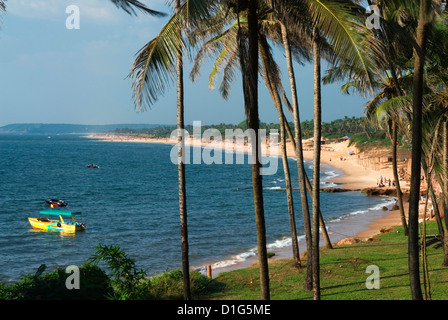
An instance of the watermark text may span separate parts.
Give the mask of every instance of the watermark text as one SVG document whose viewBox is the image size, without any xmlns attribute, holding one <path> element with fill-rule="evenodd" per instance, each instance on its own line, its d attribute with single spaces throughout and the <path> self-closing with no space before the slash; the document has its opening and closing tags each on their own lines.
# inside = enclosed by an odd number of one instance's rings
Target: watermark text
<svg viewBox="0 0 448 320">
<path fill-rule="evenodd" d="M 374 5 L 369 5 L 366 9 L 366 14 L 370 14 L 367 18 L 365 23 L 368 29 L 380 29 L 380 10 L 378 6 Z"/>
<path fill-rule="evenodd" d="M 78 6 L 74 5 L 70 5 L 66 7 L 66 11 L 65 12 L 70 15 L 66 18 L 65 24 L 66 28 L 70 30 L 73 29 L 80 29 L 80 11 Z"/>
<path fill-rule="evenodd" d="M 257 160 L 261 163 L 260 174 L 265 175 L 272 175 L 276 173 L 278 168 L 278 129 L 272 129 L 267 136 L 266 129 L 261 129 L 256 132 L 250 128 L 244 131 L 241 129 L 225 129 L 224 137 L 218 129 L 208 129 L 202 132 L 201 121 L 194 121 L 192 135 L 186 130 L 174 130 L 171 134 L 171 140 L 178 143 L 171 149 L 170 157 L 172 164 L 178 164 L 181 162 L 185 164 L 199 164 L 203 163 L 208 165 L 213 164 L 255 164 Z"/>
</svg>

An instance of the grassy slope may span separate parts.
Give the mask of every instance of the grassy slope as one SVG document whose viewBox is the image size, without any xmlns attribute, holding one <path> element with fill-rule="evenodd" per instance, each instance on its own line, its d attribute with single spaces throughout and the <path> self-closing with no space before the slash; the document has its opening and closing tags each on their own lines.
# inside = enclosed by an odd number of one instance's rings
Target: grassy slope
<svg viewBox="0 0 448 320">
<path fill-rule="evenodd" d="M 333 300 L 406 300 L 411 299 L 409 284 L 407 252 L 407 239 L 401 231 L 401 227 L 396 227 L 392 232 L 381 234 L 372 241 L 349 245 L 335 247 L 334 249 L 321 248 L 321 298 Z M 288 259 L 270 260 L 270 271 L 271 299 L 278 300 L 312 299 L 312 292 L 303 290 L 302 286 L 304 281 L 305 269 L 298 270 L 294 268 L 292 260 Z M 224 290 L 202 298 L 223 300 L 228 299 L 259 299 L 259 271 L 256 264 L 249 268 L 223 273 L 217 276 L 216 281 L 222 283 Z M 442 247 L 434 244 L 428 247 L 428 259 L 432 299 L 448 299 L 448 268 L 441 266 L 443 255 Z M 368 265 L 375 265 L 379 267 L 380 277 L 380 289 L 366 289 L 366 281 L 370 274 L 365 272 Z M 437 227 L 434 221 L 428 224 L 427 235 L 433 235 L 437 233 Z M 306 265 L 306 259 L 301 262 Z"/>
</svg>

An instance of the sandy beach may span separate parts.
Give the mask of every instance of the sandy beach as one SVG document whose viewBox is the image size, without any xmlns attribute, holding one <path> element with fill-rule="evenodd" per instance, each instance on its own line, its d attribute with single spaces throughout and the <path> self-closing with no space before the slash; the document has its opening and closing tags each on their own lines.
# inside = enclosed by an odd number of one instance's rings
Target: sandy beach
<svg viewBox="0 0 448 320">
<path fill-rule="evenodd" d="M 335 142 L 322 145 L 321 158 L 321 163 L 329 165 L 342 171 L 344 175 L 340 177 L 333 179 L 333 182 L 342 185 L 343 188 L 353 190 L 362 190 L 368 188 L 376 188 L 378 182 L 381 176 L 386 181 L 393 178 L 392 165 L 387 163 L 365 166 L 366 161 L 362 161 L 367 155 L 361 152 L 354 146 L 349 146 L 349 140 L 344 141 Z M 346 239 L 342 239 L 342 243 L 350 243 L 350 240 L 361 241 L 374 237 L 374 236 L 401 224 L 401 220 L 399 210 L 389 210 L 379 219 L 370 221 L 368 225 L 364 225 L 364 230 L 351 237 Z M 140 135 L 118 134 L 95 134 L 87 137 L 104 141 L 123 142 L 150 143 L 176 144 L 176 140 L 172 140 L 168 138 L 157 138 Z M 240 151 L 249 152 L 247 146 L 239 144 L 225 144 L 220 141 L 214 141 L 211 145 L 215 148 L 233 148 Z M 255 259 L 248 259 L 241 264 L 220 268 L 220 272 L 248 266 L 254 262 Z M 280 250 L 275 251 L 275 258 L 287 258 L 291 257 L 291 250 L 287 248 L 283 248 Z M 312 160 L 313 156 L 313 152 L 308 142 L 304 140 L 304 158 Z M 295 157 L 295 153 L 291 141 L 287 142 L 287 153 L 289 157 Z M 191 138 L 192 145 L 196 146 L 201 145 L 201 146 L 210 145 L 210 142 L 195 141 Z M 404 193 L 409 187 L 408 182 L 404 179 L 399 181 Z M 395 189 L 386 182 L 384 189 Z M 280 146 L 277 151 L 277 155 L 281 155 Z M 405 201 L 404 206 L 407 215 L 407 204 Z"/>
</svg>

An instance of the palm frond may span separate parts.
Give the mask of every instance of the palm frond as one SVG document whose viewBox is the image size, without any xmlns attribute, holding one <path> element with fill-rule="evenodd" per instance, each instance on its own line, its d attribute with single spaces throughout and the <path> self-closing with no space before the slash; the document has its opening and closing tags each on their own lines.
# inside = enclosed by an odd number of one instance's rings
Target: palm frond
<svg viewBox="0 0 448 320">
<path fill-rule="evenodd" d="M 219 90 L 223 98 L 227 100 L 230 94 L 231 84 L 235 78 L 235 69 L 240 66 L 239 65 L 238 61 L 239 57 L 236 49 L 229 57 L 226 65 L 223 70 L 223 73 L 221 83 Z"/>
<path fill-rule="evenodd" d="M 163 17 L 167 15 L 167 14 L 159 11 L 153 10 L 145 6 L 144 4 L 137 0 L 109 0 L 119 8 L 123 10 L 127 13 L 132 15 L 136 15 L 136 13 L 135 9 L 147 14 L 158 17 Z"/>
<path fill-rule="evenodd" d="M 379 105 L 377 107 L 375 112 L 378 117 L 381 115 L 386 114 L 390 114 L 394 113 L 397 114 L 401 112 L 402 112 L 410 114 L 412 113 L 412 96 L 408 95 L 404 96 L 394 97 L 386 100 Z"/>
<path fill-rule="evenodd" d="M 342 62 L 351 67 L 346 70 L 350 76 L 356 71 L 362 70 L 366 77 L 358 79 L 366 82 L 364 86 L 372 88 L 373 84 L 373 78 L 376 71 L 376 66 L 370 55 L 365 51 L 363 46 L 367 39 L 372 42 L 371 46 L 380 50 L 380 46 L 375 38 L 371 37 L 372 33 L 364 24 L 365 15 L 365 9 L 349 1 L 341 0 L 303 0 L 308 3 L 313 19 L 315 25 L 321 34 L 326 39 L 334 51 L 332 64 L 336 64 Z"/>
<path fill-rule="evenodd" d="M 145 105 L 150 106 L 156 102 L 159 96 L 164 94 L 170 83 L 174 81 L 176 74 L 175 66 L 177 53 L 185 48 L 185 44 L 180 33 L 181 28 L 179 16 L 175 14 L 165 25 L 157 36 L 143 47 L 138 53 L 131 70 L 129 77 L 133 78 L 133 97 L 135 102 L 136 110 L 140 111 L 145 109 Z"/>
<path fill-rule="evenodd" d="M 378 119 L 377 112 L 378 107 L 384 102 L 384 97 L 381 95 L 376 94 L 372 99 L 367 102 L 364 108 L 364 113 L 366 116 L 366 120 L 369 121 L 375 121 Z"/>
<path fill-rule="evenodd" d="M 190 51 L 193 46 L 187 46 L 184 36 L 185 32 L 199 21 L 204 19 L 208 15 L 207 6 L 208 1 L 200 0 L 188 0 L 183 2 L 180 8 L 178 9 L 164 26 L 158 35 L 144 46 L 137 52 L 136 57 L 128 77 L 132 78 L 133 97 L 135 106 L 137 111 L 145 110 L 146 106 L 151 107 L 168 88 L 174 81 L 176 76 L 176 60 L 178 52 Z"/>
<path fill-rule="evenodd" d="M 375 92 L 380 89 L 381 83 L 385 82 L 386 80 L 379 71 L 375 76 L 370 79 L 370 85 L 366 87 L 365 73 L 361 70 L 353 66 L 351 66 L 341 61 L 337 66 L 331 67 L 326 69 L 325 74 L 322 78 L 322 82 L 324 85 L 331 84 L 339 82 L 345 82 L 340 89 L 342 93 L 346 94 L 350 94 L 350 90 L 362 96 L 362 97 L 366 97 Z"/>
<path fill-rule="evenodd" d="M 221 84 L 219 90 L 224 99 L 228 99 L 230 93 L 231 83 L 235 77 L 235 68 L 239 68 L 239 60 L 237 42 L 235 41 L 238 31 L 238 21 L 234 19 L 233 15 L 227 13 L 222 10 L 209 21 L 214 21 L 215 25 L 209 23 L 204 31 L 196 33 L 203 39 L 211 38 L 204 42 L 196 54 L 190 76 L 193 81 L 197 80 L 203 63 L 206 58 L 211 58 L 216 56 L 212 69 L 209 75 L 209 89 L 212 90 L 215 88 L 215 78 L 222 72 Z M 241 26 L 247 26 L 247 21 L 245 16 L 240 16 L 239 22 Z M 224 25 L 228 28 L 223 30 Z M 216 19 L 217 15 L 220 18 Z"/>
<path fill-rule="evenodd" d="M 192 69 L 190 73 L 190 77 L 192 81 L 196 81 L 200 73 L 200 69 L 205 59 L 217 55 L 222 56 L 224 51 L 230 53 L 237 50 L 236 44 L 234 40 L 236 36 L 237 27 L 235 23 L 229 28 L 219 33 L 207 41 L 203 43 L 194 58 L 193 65 Z M 217 69 L 212 71 L 215 75 L 220 71 Z M 219 66 L 215 62 L 215 67 Z"/>
</svg>

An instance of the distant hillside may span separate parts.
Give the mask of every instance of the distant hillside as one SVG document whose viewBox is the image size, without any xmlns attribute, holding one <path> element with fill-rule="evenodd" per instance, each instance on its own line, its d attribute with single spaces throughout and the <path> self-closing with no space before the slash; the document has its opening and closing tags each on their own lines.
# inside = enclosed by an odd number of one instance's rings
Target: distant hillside
<svg viewBox="0 0 448 320">
<path fill-rule="evenodd" d="M 0 128 L 0 134 L 40 134 L 47 135 L 54 134 L 52 135 L 61 134 L 74 134 L 97 133 L 115 132 L 118 129 L 147 129 L 167 126 L 166 125 L 154 124 L 123 124 L 101 125 L 89 125 L 67 124 L 46 124 L 28 123 L 26 124 L 11 124 L 1 127 Z"/>
</svg>

